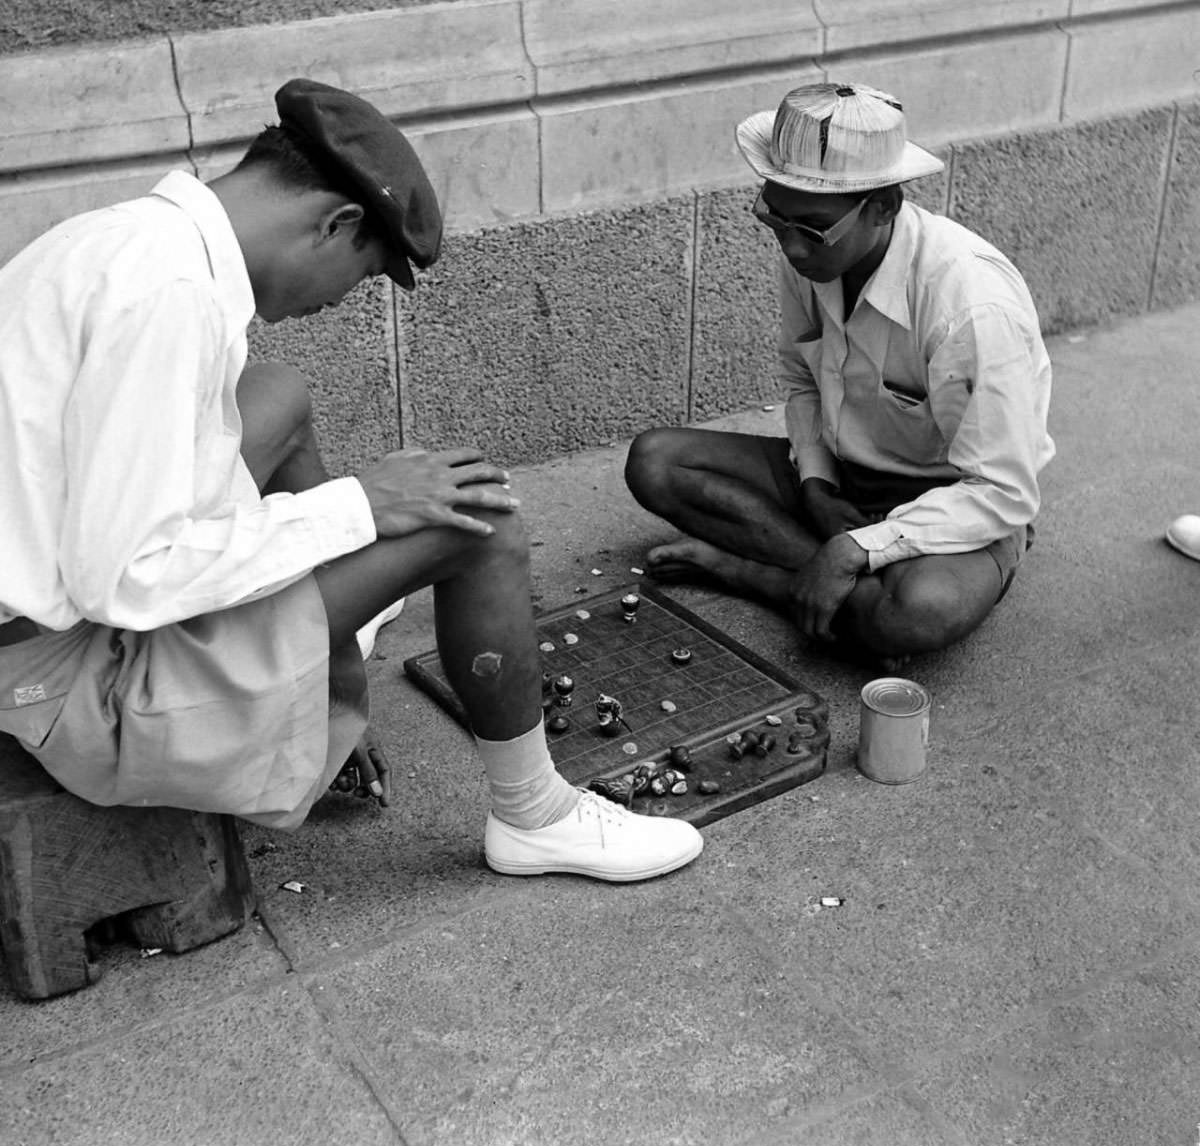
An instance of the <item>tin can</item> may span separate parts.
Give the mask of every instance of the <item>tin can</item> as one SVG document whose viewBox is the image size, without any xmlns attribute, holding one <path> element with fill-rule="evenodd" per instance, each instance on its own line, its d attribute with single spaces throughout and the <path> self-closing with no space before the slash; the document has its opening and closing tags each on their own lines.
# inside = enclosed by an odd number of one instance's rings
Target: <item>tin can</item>
<svg viewBox="0 0 1200 1146">
<path fill-rule="evenodd" d="M 858 767 L 863 774 L 874 781 L 887 784 L 905 784 L 917 779 L 925 771 L 931 697 L 926 689 L 913 681 L 896 677 L 886 677 L 869 682 L 861 691 L 860 729 L 858 751 Z"/>
</svg>

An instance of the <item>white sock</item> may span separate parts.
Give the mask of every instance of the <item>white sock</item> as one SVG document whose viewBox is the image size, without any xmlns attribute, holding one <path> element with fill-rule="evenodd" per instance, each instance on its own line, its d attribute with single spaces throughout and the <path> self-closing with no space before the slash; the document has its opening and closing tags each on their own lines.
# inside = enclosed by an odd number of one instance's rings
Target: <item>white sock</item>
<svg viewBox="0 0 1200 1146">
<path fill-rule="evenodd" d="M 522 830 L 534 830 L 560 821 L 574 809 L 580 794 L 557 772 L 548 749 L 543 722 L 539 721 L 529 732 L 509 740 L 495 741 L 475 737 L 476 746 L 485 770 L 491 794 L 493 814 L 505 823 Z"/>
</svg>

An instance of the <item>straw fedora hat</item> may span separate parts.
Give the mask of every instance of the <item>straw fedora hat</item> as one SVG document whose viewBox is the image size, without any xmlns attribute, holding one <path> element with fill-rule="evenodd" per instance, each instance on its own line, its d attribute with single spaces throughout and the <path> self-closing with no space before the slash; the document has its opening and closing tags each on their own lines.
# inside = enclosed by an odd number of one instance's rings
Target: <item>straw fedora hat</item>
<svg viewBox="0 0 1200 1146">
<path fill-rule="evenodd" d="M 942 160 L 907 140 L 901 103 L 892 96 L 861 84 L 828 82 L 806 85 L 789 91 L 776 111 L 762 111 L 745 119 L 736 129 L 736 142 L 747 163 L 763 179 L 799 190 L 820 193 L 852 193 L 900 183 L 943 169 Z"/>
</svg>

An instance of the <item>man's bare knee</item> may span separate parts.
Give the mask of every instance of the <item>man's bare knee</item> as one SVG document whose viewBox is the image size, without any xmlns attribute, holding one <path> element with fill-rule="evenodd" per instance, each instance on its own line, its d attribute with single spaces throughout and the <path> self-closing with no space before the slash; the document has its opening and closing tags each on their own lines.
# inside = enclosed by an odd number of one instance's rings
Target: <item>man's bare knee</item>
<svg viewBox="0 0 1200 1146">
<path fill-rule="evenodd" d="M 286 364 L 269 361 L 248 365 L 240 375 L 237 392 L 239 408 L 244 422 L 250 418 L 262 423 L 286 426 L 293 430 L 308 423 L 311 419 L 312 407 L 307 378 L 298 370 Z"/>
<path fill-rule="evenodd" d="M 634 497 L 644 506 L 651 509 L 660 499 L 669 482 L 670 471 L 676 463 L 677 431 L 671 428 L 654 428 L 642 432 L 632 441 L 627 457 L 624 474 L 626 483 Z"/>
<path fill-rule="evenodd" d="M 895 642 L 912 651 L 929 651 L 947 647 L 978 626 L 990 609 L 992 603 L 969 591 L 970 587 L 959 578 L 944 573 L 926 574 L 902 576 L 893 580 L 879 602 L 876 615 L 881 629 L 889 630 Z"/>
<path fill-rule="evenodd" d="M 247 367 L 240 377 L 237 392 L 238 405 L 243 425 L 242 454 L 260 489 L 265 489 L 280 466 L 299 449 L 312 440 L 312 406 L 307 380 L 303 374 L 292 367 L 277 362 L 262 362 Z"/>
</svg>

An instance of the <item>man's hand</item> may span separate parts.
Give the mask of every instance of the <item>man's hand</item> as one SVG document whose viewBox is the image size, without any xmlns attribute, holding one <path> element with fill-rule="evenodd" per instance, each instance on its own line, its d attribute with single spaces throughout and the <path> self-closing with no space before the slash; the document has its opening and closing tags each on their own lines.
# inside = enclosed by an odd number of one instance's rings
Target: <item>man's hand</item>
<svg viewBox="0 0 1200 1146">
<path fill-rule="evenodd" d="M 854 588 L 858 573 L 868 566 L 868 553 L 847 534 L 842 533 L 827 541 L 810 561 L 794 575 L 791 588 L 791 605 L 793 618 L 798 628 L 807 636 L 829 641 L 835 639 L 831 626 L 835 614 Z"/>
<path fill-rule="evenodd" d="M 837 487 L 825 479 L 812 477 L 804 480 L 801 485 L 801 496 L 803 508 L 808 521 L 819 539 L 825 542 L 849 530 L 876 523 L 882 516 L 868 517 L 852 504 L 837 495 Z"/>
<path fill-rule="evenodd" d="M 485 536 L 494 532 L 493 525 L 457 510 L 460 506 L 509 512 L 517 508 L 519 501 L 500 486 L 507 485 L 510 477 L 504 469 L 482 461 L 480 452 L 471 447 L 435 452 L 413 449 L 391 452 L 357 478 L 368 497 L 379 537 L 396 537 L 411 534 L 428 527 L 452 527 Z"/>
</svg>

